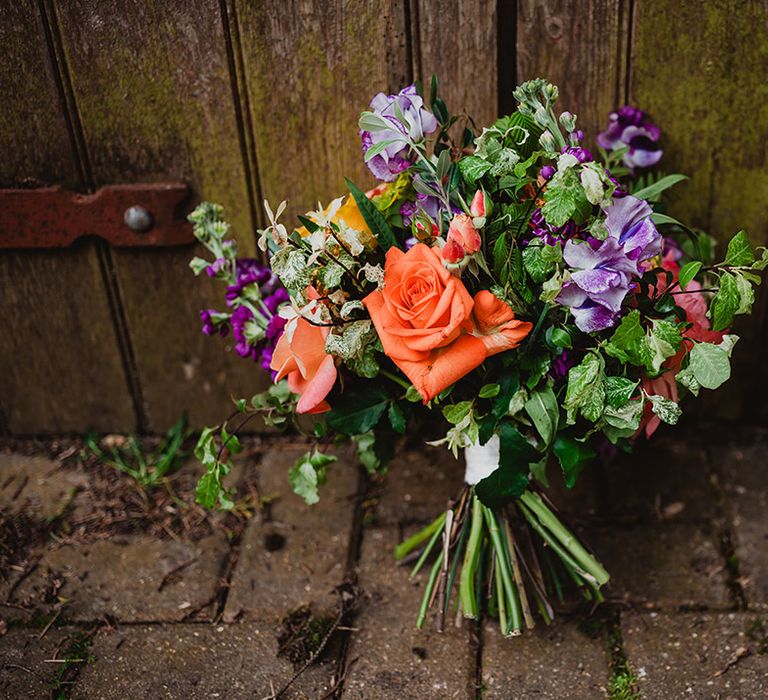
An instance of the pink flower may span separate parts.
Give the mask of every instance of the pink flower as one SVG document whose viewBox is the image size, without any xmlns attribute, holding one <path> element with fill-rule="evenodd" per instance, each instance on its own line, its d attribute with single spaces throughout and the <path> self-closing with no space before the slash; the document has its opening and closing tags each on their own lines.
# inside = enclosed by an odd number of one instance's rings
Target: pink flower
<svg viewBox="0 0 768 700">
<path fill-rule="evenodd" d="M 485 198 L 485 193 L 481 190 L 477 190 L 472 200 L 470 207 L 470 212 L 473 217 L 484 217 L 486 213 Z"/>
<path fill-rule="evenodd" d="M 453 241 L 461 247 L 465 255 L 476 253 L 480 249 L 482 241 L 478 232 L 474 227 L 472 223 L 472 218 L 466 214 L 456 214 L 450 224 L 447 239 L 449 243 Z"/>
<path fill-rule="evenodd" d="M 462 261 L 465 256 L 464 250 L 460 244 L 453 240 L 448 240 L 441 252 L 441 256 L 446 263 L 452 264 L 456 264 Z"/>
<path fill-rule="evenodd" d="M 287 376 L 289 389 L 300 396 L 297 406 L 297 413 L 321 413 L 329 410 L 331 406 L 324 400 L 336 382 L 337 372 L 333 357 L 326 352 L 325 346 L 329 328 L 316 326 L 299 316 L 294 322 L 290 322 L 281 336 L 275 348 L 270 367 L 277 372 L 275 382 Z"/>
</svg>

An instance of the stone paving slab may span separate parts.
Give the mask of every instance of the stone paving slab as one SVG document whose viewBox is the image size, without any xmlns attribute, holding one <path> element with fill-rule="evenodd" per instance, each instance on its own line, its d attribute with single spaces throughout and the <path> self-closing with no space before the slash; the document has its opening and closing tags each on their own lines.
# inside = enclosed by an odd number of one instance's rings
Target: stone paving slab
<svg viewBox="0 0 768 700">
<path fill-rule="evenodd" d="M 681 435 L 673 430 L 660 429 L 651 441 L 638 440 L 633 453 L 616 457 L 608 466 L 604 467 L 605 491 L 604 516 L 616 519 L 630 519 L 657 520 L 665 518 L 677 520 L 707 520 L 717 516 L 717 506 L 710 481 L 710 470 L 708 457 L 702 440 L 691 439 L 690 435 Z"/>
<path fill-rule="evenodd" d="M 474 685 L 475 652 L 470 640 L 475 626 L 465 620 L 459 629 L 448 619 L 443 634 L 434 630 L 434 618 L 429 616 L 422 631 L 415 628 L 415 622 L 425 580 L 423 574 L 414 582 L 409 581 L 409 568 L 396 566 L 392 551 L 404 533 L 410 534 L 413 530 L 435 518 L 445 506 L 447 494 L 456 495 L 462 484 L 463 466 L 447 454 L 438 464 L 429 464 L 430 455 L 411 453 L 398 458 L 391 466 L 386 485 L 371 523 L 364 531 L 362 549 L 358 570 L 358 582 L 364 594 L 354 625 L 357 631 L 352 634 L 347 660 L 350 665 L 343 697 L 358 700 L 374 700 L 396 698 L 475 698 Z"/>
<path fill-rule="evenodd" d="M 723 560 L 715 545 L 715 535 L 704 531 L 699 526 L 683 522 L 663 522 L 632 525 L 615 524 L 592 526 L 579 533 L 611 575 L 607 596 L 614 598 L 622 598 L 634 603 L 669 609 L 704 606 L 723 609 L 731 606 Z"/>
<path fill-rule="evenodd" d="M 754 630 L 760 619 L 756 615 L 731 613 L 714 614 L 690 613 L 673 615 L 653 614 L 626 614 L 622 616 L 622 632 L 625 651 L 636 674 L 640 679 L 638 684 L 642 697 L 651 700 L 677 700 L 681 698 L 694 698 L 698 700 L 753 700 L 768 697 L 768 656 L 764 647 L 766 640 L 756 642 Z M 748 655 L 733 663 L 746 650 L 750 651 Z"/>
<path fill-rule="evenodd" d="M 121 622 L 180 621 L 197 609 L 212 603 L 218 590 L 229 547 L 224 534 L 217 533 L 196 542 L 187 542 L 141 538 L 117 538 L 81 545 L 72 545 L 46 551 L 36 570 L 17 588 L 13 600 L 20 603 L 39 599 L 41 591 L 48 585 L 49 572 L 55 572 L 65 579 L 58 595 L 65 602 L 61 620 L 80 621 L 96 621 L 107 615 Z"/>
<path fill-rule="evenodd" d="M 750 607 L 768 608 L 768 507 L 768 433 L 761 431 L 746 439 L 738 433 L 727 443 L 713 447 L 713 459 L 720 475 L 722 486 L 726 494 L 732 517 L 734 548 L 745 593 Z"/>
<path fill-rule="evenodd" d="M 59 658 L 70 634 L 76 630 L 72 628 L 52 628 L 40 639 L 41 629 L 10 628 L 6 634 L 0 637 L 0 697 L 9 700 L 36 700 L 50 697 L 55 684 L 55 675 L 61 668 L 60 664 L 49 662 L 55 658 Z"/>
<path fill-rule="evenodd" d="M 133 625 L 99 633 L 91 648 L 96 660 L 81 671 L 72 696 L 82 700 L 122 700 L 137 698 L 157 700 L 261 700 L 278 691 L 295 674 L 292 665 L 285 659 L 277 657 L 277 645 L 274 630 L 257 624 L 244 623 L 231 625 L 187 624 L 163 625 Z M 319 698 L 328 692 L 332 674 L 332 664 L 321 663 L 308 668 L 281 699 Z"/>
<path fill-rule="evenodd" d="M 30 456 L 14 453 L 0 453 L 0 507 L 7 507 L 16 512 L 24 510 L 30 515 L 42 520 L 51 518 L 58 514 L 74 490 L 82 488 L 87 484 L 87 476 L 82 472 L 63 469 L 59 463 L 41 456 Z"/>
<path fill-rule="evenodd" d="M 539 622 L 535 629 L 513 638 L 503 638 L 496 621 L 488 621 L 483 627 L 482 668 L 483 700 L 508 700 L 512 698 L 535 698 L 539 700 L 593 700 L 604 696 L 609 676 L 609 660 L 603 639 L 592 639 L 580 632 L 573 622 L 557 622 L 548 627 Z"/>
<path fill-rule="evenodd" d="M 266 523 L 257 518 L 249 523 L 243 537 L 225 611 L 225 620 L 244 619 L 276 622 L 299 606 L 310 603 L 321 609 L 333 609 L 338 601 L 332 590 L 343 581 L 353 518 L 359 473 L 355 463 L 341 454 L 339 461 L 329 466 L 327 484 L 320 489 L 320 503 L 310 506 L 292 492 L 288 479 L 288 470 L 308 448 L 276 448 L 265 454 L 256 472 L 261 496 L 277 497 L 270 507 L 270 518 Z"/>
</svg>

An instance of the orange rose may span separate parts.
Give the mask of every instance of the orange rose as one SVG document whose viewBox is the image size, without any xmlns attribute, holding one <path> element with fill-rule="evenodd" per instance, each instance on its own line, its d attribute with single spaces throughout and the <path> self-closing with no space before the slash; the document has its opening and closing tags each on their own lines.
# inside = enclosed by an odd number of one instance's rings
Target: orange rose
<svg viewBox="0 0 768 700">
<path fill-rule="evenodd" d="M 478 292 L 473 300 L 459 278 L 450 274 L 443 265 L 438 251 L 418 243 L 406 253 L 393 247 L 386 254 L 384 290 L 371 292 L 363 301 L 376 328 L 385 352 L 408 377 L 426 402 L 480 365 L 489 356 L 516 347 L 530 332 L 532 324 L 515 320 L 511 308 L 487 291 Z"/>
<path fill-rule="evenodd" d="M 275 348 L 270 367 L 278 373 L 275 382 L 287 376 L 290 390 L 301 396 L 296 409 L 298 413 L 321 413 L 331 409 L 325 398 L 333 387 L 337 377 L 337 372 L 332 355 L 327 354 L 325 346 L 329 328 L 316 326 L 300 317 L 288 323 Z"/>
<path fill-rule="evenodd" d="M 480 235 L 473 225 L 471 217 L 466 214 L 456 214 L 450 223 L 447 238 L 448 242 L 454 242 L 460 245 L 465 254 L 474 254 L 480 249 L 482 242 Z"/>
</svg>

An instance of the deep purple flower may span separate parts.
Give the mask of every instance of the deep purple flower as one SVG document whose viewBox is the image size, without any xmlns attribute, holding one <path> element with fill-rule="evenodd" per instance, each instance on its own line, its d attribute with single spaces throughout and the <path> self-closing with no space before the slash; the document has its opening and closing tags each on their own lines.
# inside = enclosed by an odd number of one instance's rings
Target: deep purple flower
<svg viewBox="0 0 768 700">
<path fill-rule="evenodd" d="M 214 309 L 200 310 L 200 316 L 202 323 L 202 332 L 208 336 L 212 336 L 218 333 L 222 336 L 226 336 L 228 332 L 228 326 L 225 319 L 225 315 L 220 314 Z"/>
<path fill-rule="evenodd" d="M 426 135 L 435 131 L 439 125 L 433 114 L 424 108 L 423 99 L 418 94 L 414 84 L 402 89 L 397 95 L 377 94 L 370 103 L 371 111 L 389 124 L 389 128 L 375 131 L 360 131 L 364 155 L 373 146 L 384 141 L 392 141 L 385 149 L 367 161 L 367 165 L 377 179 L 385 181 L 393 181 L 399 173 L 408 168 L 412 163 L 409 157 L 409 145 L 406 137 L 413 142 L 422 141 Z M 407 123 L 407 126 L 398 119 L 395 113 L 395 102 Z"/>
<path fill-rule="evenodd" d="M 206 274 L 210 277 L 215 277 L 226 265 L 228 261 L 224 258 L 218 258 L 206 268 Z"/>
<path fill-rule="evenodd" d="M 651 219 L 652 210 L 646 202 L 631 196 L 616 199 L 605 210 L 608 236 L 603 242 L 593 239 L 586 241 L 568 240 L 564 246 L 563 257 L 570 269 L 570 280 L 565 283 L 557 299 L 560 304 L 571 308 L 577 327 L 584 332 L 589 333 L 612 327 L 616 321 L 626 294 L 630 291 L 633 280 L 641 274 L 639 263 L 660 253 L 662 238 Z"/>
<path fill-rule="evenodd" d="M 659 146 L 660 129 L 649 120 L 645 112 L 633 106 L 627 105 L 610 114 L 608 128 L 597 136 L 597 144 L 607 150 L 615 150 L 625 147 L 629 149 L 623 157 L 624 164 L 629 168 L 645 168 L 653 166 L 661 159 L 663 152 Z"/>
<path fill-rule="evenodd" d="M 568 372 L 574 363 L 572 358 L 569 356 L 568 352 L 564 350 L 561 354 L 555 357 L 552 362 L 550 372 L 554 379 L 559 380 L 567 376 Z"/>
<path fill-rule="evenodd" d="M 580 234 L 580 228 L 574 221 L 570 220 L 566 222 L 563 226 L 557 227 L 547 223 L 540 208 L 536 208 L 532 213 L 530 220 L 533 235 L 541 240 L 547 245 L 555 245 Z"/>
<path fill-rule="evenodd" d="M 589 150 L 580 146 L 564 146 L 561 150 L 561 154 L 567 154 L 572 155 L 577 159 L 579 163 L 584 163 L 594 161 L 593 156 Z"/>
<path fill-rule="evenodd" d="M 557 170 L 553 166 L 549 165 L 544 165 L 540 170 L 540 176 L 545 180 L 550 180 L 553 176 Z"/>
</svg>

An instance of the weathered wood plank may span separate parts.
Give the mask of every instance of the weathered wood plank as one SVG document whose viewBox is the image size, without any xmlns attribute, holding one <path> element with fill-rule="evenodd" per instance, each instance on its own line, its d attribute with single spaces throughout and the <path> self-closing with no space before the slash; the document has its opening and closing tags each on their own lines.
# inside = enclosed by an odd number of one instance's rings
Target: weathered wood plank
<svg viewBox="0 0 768 700">
<path fill-rule="evenodd" d="M 679 188 L 680 195 L 671 200 L 670 213 L 695 227 L 701 227 L 724 242 L 742 226 L 756 245 L 768 242 L 768 157 L 766 153 L 768 86 L 768 4 L 755 0 L 734 0 L 716 3 L 668 3 L 661 0 L 648 0 L 634 5 L 630 99 L 650 112 L 663 131 L 664 169 L 689 173 L 691 180 Z M 757 312 L 751 319 L 739 319 L 734 330 L 744 339 L 735 353 L 734 381 L 718 392 L 717 401 L 708 406 L 713 411 L 733 416 L 745 413 L 753 418 L 758 410 L 765 414 L 768 404 L 754 396 L 765 396 L 768 375 L 763 358 L 765 291 Z"/>
<path fill-rule="evenodd" d="M 92 427 L 104 432 L 131 428 L 136 425 L 95 243 L 85 242 L 60 251 L 3 251 L 0 255 L 0 312 L 7 325 L 0 337 L 0 409 L 12 433 L 83 432 Z M 46 34 L 37 4 L 29 0 L 7 5 L 0 14 L 0 94 L 6 96 L 0 114 L 0 187 L 31 187 L 58 183 L 75 189 L 84 187 L 71 145 L 65 113 L 56 86 L 56 75 L 46 43 Z"/>
<path fill-rule="evenodd" d="M 518 83 L 536 77 L 543 77 L 558 85 L 560 93 L 559 109 L 571 111 L 579 117 L 578 123 L 588 136 L 588 145 L 592 145 L 595 135 L 607 122 L 607 114 L 623 100 L 626 70 L 627 0 L 595 0 L 591 2 L 571 2 L 567 0 L 517 0 L 517 55 Z"/>
<path fill-rule="evenodd" d="M 365 186 L 374 181 L 362 161 L 357 124 L 358 116 L 376 92 L 398 90 L 408 78 L 404 7 L 402 2 L 350 0 L 268 0 L 258 3 L 240 1 L 236 3 L 259 170 L 262 195 L 272 202 L 289 201 L 288 216 L 304 211 L 345 191 L 344 175 Z"/>
<path fill-rule="evenodd" d="M 412 3 L 412 19 L 414 76 L 421 79 L 427 90 L 432 74 L 438 75 L 441 95 L 453 114 L 466 113 L 474 119 L 479 130 L 498 117 L 498 71 L 506 68 L 497 64 L 497 2 L 493 0 L 451 0 L 442 2 L 435 0 L 417 0 Z"/>
<path fill-rule="evenodd" d="M 224 204 L 243 256 L 255 253 L 255 244 L 220 3 L 214 0 L 190 4 L 181 0 L 132 4 L 129 12 L 119 0 L 58 2 L 57 10 L 95 183 L 177 180 L 189 181 L 198 196 Z M 198 309 L 219 304 L 222 290 L 195 279 L 186 264 L 194 251 L 186 248 L 138 251 L 116 250 L 113 255 L 150 429 L 162 430 L 177 420 L 181 410 L 187 410 L 193 424 L 219 421 L 229 410 L 229 396 L 257 391 L 266 379 L 255 365 L 223 351 L 221 343 L 200 335 Z"/>
</svg>

